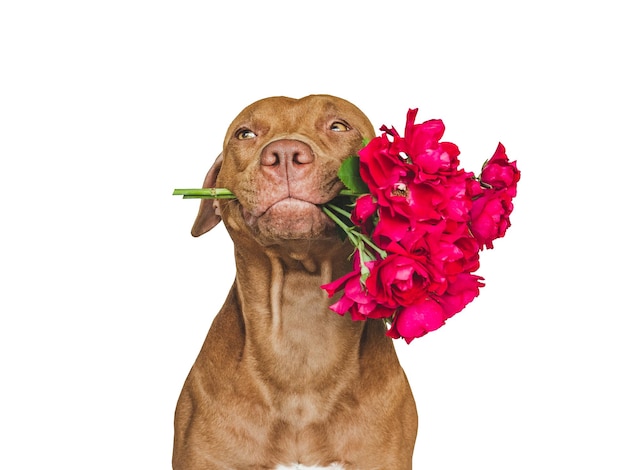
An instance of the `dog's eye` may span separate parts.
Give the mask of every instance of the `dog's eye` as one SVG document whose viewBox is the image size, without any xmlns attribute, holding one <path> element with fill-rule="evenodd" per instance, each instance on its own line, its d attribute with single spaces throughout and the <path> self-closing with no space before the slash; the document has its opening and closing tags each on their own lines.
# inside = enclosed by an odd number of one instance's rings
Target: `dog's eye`
<svg viewBox="0 0 626 470">
<path fill-rule="evenodd" d="M 351 129 L 343 122 L 336 121 L 331 124 L 330 129 L 331 131 L 338 132 L 345 132 Z"/>
<path fill-rule="evenodd" d="M 238 140 L 245 140 L 252 139 L 256 137 L 256 134 L 252 131 L 248 129 L 244 128 L 237 131 L 235 135 Z"/>
</svg>

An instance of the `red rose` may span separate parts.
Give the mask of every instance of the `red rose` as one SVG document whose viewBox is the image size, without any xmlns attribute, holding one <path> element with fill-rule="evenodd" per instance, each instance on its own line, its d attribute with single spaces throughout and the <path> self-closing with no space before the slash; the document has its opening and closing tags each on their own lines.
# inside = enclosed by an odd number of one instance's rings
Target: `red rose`
<svg viewBox="0 0 626 470">
<path fill-rule="evenodd" d="M 418 109 L 408 109 L 404 137 L 400 136 L 396 129 L 384 126 L 380 129 L 393 137 L 393 142 L 390 147 L 392 153 L 401 157 L 403 161 L 412 163 L 415 167 L 421 181 L 432 179 L 456 170 L 458 166 L 458 156 L 460 152 L 455 144 L 448 142 L 440 142 L 445 130 L 443 122 L 438 119 L 430 120 L 423 123 L 414 124 Z"/>
<path fill-rule="evenodd" d="M 321 288 L 327 291 L 329 297 L 332 297 L 337 291 L 343 290 L 343 295 L 339 300 L 330 306 L 330 309 L 343 316 L 347 312 L 351 313 L 352 320 L 364 320 L 368 318 L 385 318 L 389 317 L 393 314 L 393 310 L 381 305 L 364 289 L 361 278 L 359 254 L 355 252 L 354 270 L 340 278 L 328 284 L 322 285 Z"/>
<path fill-rule="evenodd" d="M 356 225 L 362 228 L 366 233 L 372 231 L 374 223 L 371 218 L 376 212 L 378 206 L 374 201 L 370 193 L 359 197 L 355 200 L 355 206 L 351 214 L 351 221 Z"/>
<path fill-rule="evenodd" d="M 445 130 L 442 120 L 432 120 L 415 125 L 417 109 L 409 109 L 404 137 L 394 128 L 382 127 L 383 135 L 375 138 L 359 152 L 359 173 L 370 192 L 356 199 L 350 220 L 358 229 L 348 235 L 361 240 L 353 243 L 357 249 L 353 272 L 323 287 L 332 296 L 336 291 L 343 290 L 343 296 L 330 308 L 342 315 L 349 311 L 353 319 L 386 318 L 390 324 L 387 334 L 394 338 L 404 337 L 408 342 L 438 328 L 475 298 L 484 285 L 482 277 L 473 274 L 479 267 L 479 251 L 484 248 L 493 248 L 493 240 L 503 236 L 510 225 L 509 216 L 513 208 L 512 202 L 520 176 L 515 162 L 509 162 L 504 146 L 499 144 L 494 154 L 484 165 L 480 177 L 459 168 L 459 149 L 455 144 L 440 141 Z M 368 252 L 366 266 L 369 272 L 363 277 L 358 254 L 372 244 L 381 250 L 374 254 Z"/>
<path fill-rule="evenodd" d="M 425 256 L 410 254 L 401 254 L 391 253 L 384 259 L 372 263 L 371 273 L 366 282 L 367 290 L 375 300 L 381 304 L 394 309 L 399 306 L 410 306 L 420 302 L 432 292 L 441 293 L 445 291 L 445 278 L 439 273 L 435 272 Z"/>
<path fill-rule="evenodd" d="M 493 241 L 497 238 L 504 236 L 506 231 L 511 224 L 509 217 L 513 209 L 512 198 L 516 196 L 518 182 L 520 178 L 520 172 L 517 168 L 516 162 L 509 162 L 504 146 L 500 142 L 494 154 L 484 165 L 479 180 L 468 183 L 468 192 L 473 199 L 473 204 L 470 212 L 472 233 L 481 247 L 493 248 Z"/>
<path fill-rule="evenodd" d="M 451 281 L 445 294 L 438 298 L 438 300 L 442 308 L 444 318 L 447 319 L 459 312 L 470 302 L 479 295 L 479 288 L 484 287 L 483 278 L 473 274 L 463 273 L 455 277 L 454 281 Z"/>
<path fill-rule="evenodd" d="M 481 182 L 485 183 L 490 187 L 496 190 L 507 189 L 507 195 L 512 199 L 516 194 L 516 185 L 520 178 L 520 171 L 517 169 L 516 162 L 509 162 L 504 146 L 500 142 L 494 154 L 491 158 L 483 167 L 480 178 Z"/>
<path fill-rule="evenodd" d="M 363 180 L 367 185 L 374 199 L 380 204 L 388 206 L 393 193 L 398 191 L 398 186 L 412 179 L 410 174 L 411 170 L 399 157 L 397 153 L 392 153 L 391 144 L 386 135 L 382 135 L 371 140 L 370 143 L 359 152 L 360 173 Z"/>
<path fill-rule="evenodd" d="M 456 223 L 448 221 L 446 228 L 440 239 L 431 245 L 432 257 L 436 260 L 441 260 L 444 264 L 444 272 L 448 275 L 453 275 L 462 272 L 472 272 L 478 269 L 479 265 L 479 252 L 480 246 L 469 230 L 467 223 Z"/>
<path fill-rule="evenodd" d="M 481 247 L 493 248 L 493 240 L 504 236 L 506 231 L 511 224 L 509 217 L 513 209 L 513 205 L 508 192 L 508 187 L 500 190 L 488 189 L 484 191 L 483 195 L 474 201 L 470 212 L 471 218 L 471 231 Z"/>
<path fill-rule="evenodd" d="M 379 220 L 371 235 L 374 242 L 379 246 L 384 249 L 391 243 L 400 241 L 404 237 L 411 231 L 411 220 L 408 218 L 394 213 L 386 207 L 378 207 L 378 214 Z"/>
<path fill-rule="evenodd" d="M 414 339 L 422 336 L 441 327 L 445 322 L 443 310 L 435 300 L 427 298 L 421 302 L 406 308 L 401 309 L 397 312 L 389 329 L 386 334 L 395 339 L 403 337 L 408 344 Z"/>
<path fill-rule="evenodd" d="M 468 191 L 468 181 L 475 181 L 473 173 L 462 171 L 459 172 L 446 178 L 441 184 L 445 187 L 445 205 L 441 208 L 441 212 L 444 219 L 457 222 L 467 222 L 469 218 L 469 214 L 472 203 L 472 198 Z"/>
<path fill-rule="evenodd" d="M 469 201 L 465 192 L 466 173 L 457 170 L 459 151 L 455 144 L 439 141 L 444 131 L 443 123 L 439 120 L 433 120 L 420 124 L 414 124 L 417 109 L 407 112 L 406 137 L 401 137 L 394 128 L 382 127 L 385 134 L 372 140 L 368 145 L 359 152 L 361 177 L 369 188 L 374 201 L 382 208 L 386 208 L 387 215 L 392 219 L 401 218 L 412 226 L 417 222 L 424 221 L 435 223 L 445 217 L 452 217 L 459 220 L 466 220 L 469 207 Z M 397 234 L 389 237 L 397 241 Z"/>
</svg>

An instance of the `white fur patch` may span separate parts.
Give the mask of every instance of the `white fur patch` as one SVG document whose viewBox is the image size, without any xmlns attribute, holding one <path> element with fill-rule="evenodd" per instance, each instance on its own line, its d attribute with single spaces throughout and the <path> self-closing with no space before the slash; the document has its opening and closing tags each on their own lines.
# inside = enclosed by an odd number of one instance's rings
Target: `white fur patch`
<svg viewBox="0 0 626 470">
<path fill-rule="evenodd" d="M 338 464 L 332 464 L 326 467 L 321 467 L 317 466 L 313 467 L 306 466 L 299 464 L 293 464 L 289 466 L 280 466 L 275 469 L 278 470 L 341 470 L 344 468 Z"/>
</svg>

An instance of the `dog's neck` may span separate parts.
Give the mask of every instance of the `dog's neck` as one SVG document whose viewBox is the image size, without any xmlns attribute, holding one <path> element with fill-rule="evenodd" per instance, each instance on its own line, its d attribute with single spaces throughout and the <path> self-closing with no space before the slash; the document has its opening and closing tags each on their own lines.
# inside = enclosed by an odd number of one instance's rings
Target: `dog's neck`
<svg viewBox="0 0 626 470">
<path fill-rule="evenodd" d="M 253 257 L 239 249 L 235 252 L 238 269 L 236 286 L 245 326 L 246 336 L 243 359 L 253 367 L 261 380 L 269 386 L 282 390 L 326 387 L 344 373 L 358 369 L 359 346 L 364 326 L 364 322 L 353 322 L 349 316 L 341 317 L 329 309 L 331 301 L 320 286 L 341 276 L 351 269 L 345 250 L 330 250 L 324 255 L 297 255 L 284 250 L 264 249 L 264 257 L 259 257 L 258 250 Z"/>
</svg>

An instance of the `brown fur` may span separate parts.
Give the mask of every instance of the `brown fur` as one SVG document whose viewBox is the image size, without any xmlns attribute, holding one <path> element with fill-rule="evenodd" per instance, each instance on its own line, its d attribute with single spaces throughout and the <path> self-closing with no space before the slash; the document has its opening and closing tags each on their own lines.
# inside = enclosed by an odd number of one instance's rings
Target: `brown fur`
<svg viewBox="0 0 626 470">
<path fill-rule="evenodd" d="M 203 186 L 228 187 L 238 200 L 219 201 L 203 200 L 191 234 L 198 237 L 223 219 L 235 246 L 236 280 L 212 327 L 184 385 L 176 410 L 173 466 L 175 470 L 271 469 L 295 463 L 326 466 L 336 462 L 346 469 L 410 469 L 417 428 L 417 415 L 410 387 L 381 321 L 356 322 L 331 312 L 328 307 L 335 299 L 328 299 L 320 286 L 350 271 L 350 245 L 340 242 L 335 227 L 318 207 L 336 196 L 342 187 L 336 176 L 341 160 L 357 152 L 363 139 L 374 138 L 374 130 L 365 115 L 350 102 L 326 95 L 314 95 L 298 100 L 280 97 L 261 100 L 244 109 L 228 129 L 222 153 L 208 174 Z"/>
</svg>

